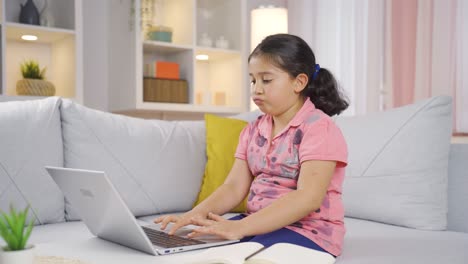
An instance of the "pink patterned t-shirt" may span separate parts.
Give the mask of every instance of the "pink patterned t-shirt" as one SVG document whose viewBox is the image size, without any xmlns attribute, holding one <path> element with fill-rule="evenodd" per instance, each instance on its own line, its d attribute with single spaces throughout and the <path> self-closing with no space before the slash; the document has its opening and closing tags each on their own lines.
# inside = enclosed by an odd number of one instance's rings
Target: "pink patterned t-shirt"
<svg viewBox="0 0 468 264">
<path fill-rule="evenodd" d="M 315 107 L 313 103 L 308 99 L 284 130 L 271 139 L 272 131 L 272 117 L 268 115 L 262 115 L 255 121 L 246 126 L 241 133 L 235 157 L 246 161 L 254 178 L 251 186 L 247 204 L 247 213 L 253 213 L 266 207 L 276 200 L 289 192 L 297 189 L 297 183 L 302 162 L 310 160 L 328 160 L 337 161 L 337 165 L 321 207 L 300 220 L 286 227 L 310 239 L 327 251 L 336 256 L 341 254 L 345 231 L 344 222 L 344 210 L 341 197 L 342 187 L 347 161 L 347 145 L 341 132 L 330 117 Z M 309 175 L 301 175 L 306 178 Z"/>
</svg>

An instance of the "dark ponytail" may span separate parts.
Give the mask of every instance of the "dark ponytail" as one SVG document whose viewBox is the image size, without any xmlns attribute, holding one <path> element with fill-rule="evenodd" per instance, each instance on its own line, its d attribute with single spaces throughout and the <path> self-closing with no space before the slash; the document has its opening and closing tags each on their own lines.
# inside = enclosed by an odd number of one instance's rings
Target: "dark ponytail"
<svg viewBox="0 0 468 264">
<path fill-rule="evenodd" d="M 260 56 L 268 60 L 289 74 L 294 78 L 302 73 L 307 75 L 309 80 L 307 85 L 301 93 L 304 97 L 309 97 L 316 107 L 328 115 L 331 116 L 339 114 L 349 106 L 348 102 L 330 71 L 324 68 L 320 68 L 316 74 L 316 66 L 315 55 L 307 43 L 299 37 L 288 34 L 277 34 L 266 37 L 254 50 L 250 55 L 248 60 L 256 56 Z"/>
<path fill-rule="evenodd" d="M 350 105 L 342 93 L 334 77 L 331 72 L 324 68 L 320 68 L 316 75 L 315 79 L 313 78 L 309 80 L 307 87 L 303 90 L 303 94 L 309 97 L 316 107 L 316 108 L 320 109 L 328 115 L 331 116 L 340 114 L 344 110 Z"/>
</svg>

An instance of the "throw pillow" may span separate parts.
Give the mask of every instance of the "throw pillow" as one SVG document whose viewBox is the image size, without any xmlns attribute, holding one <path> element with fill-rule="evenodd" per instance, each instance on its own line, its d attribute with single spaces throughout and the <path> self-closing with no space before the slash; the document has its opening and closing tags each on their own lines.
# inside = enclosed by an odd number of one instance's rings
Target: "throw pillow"
<svg viewBox="0 0 468 264">
<path fill-rule="evenodd" d="M 235 160 L 234 156 L 238 143 L 240 134 L 242 130 L 247 124 L 247 122 L 236 119 L 219 117 L 214 115 L 206 114 L 205 116 L 206 132 L 206 141 L 207 161 L 203 181 L 198 198 L 194 206 L 198 205 L 221 185 L 222 185 L 230 170 Z M 246 212 L 246 198 L 245 200 L 235 208 L 233 212 Z"/>
<path fill-rule="evenodd" d="M 340 116 L 335 120 L 341 129 L 348 145 L 349 156 L 343 188 L 343 198 L 346 216 L 370 220 L 413 228 L 431 230 L 444 230 L 447 225 L 447 198 L 448 164 L 452 123 L 452 99 L 447 96 L 439 96 L 401 107 L 382 112 L 369 114 L 365 116 Z"/>
</svg>

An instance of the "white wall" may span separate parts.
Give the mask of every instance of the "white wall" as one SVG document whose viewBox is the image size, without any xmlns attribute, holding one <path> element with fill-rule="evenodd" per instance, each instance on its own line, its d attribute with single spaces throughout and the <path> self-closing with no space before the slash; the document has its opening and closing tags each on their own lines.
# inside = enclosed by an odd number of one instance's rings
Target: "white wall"
<svg viewBox="0 0 468 264">
<path fill-rule="evenodd" d="M 109 78 L 108 63 L 109 59 L 108 22 L 108 12 L 109 0 L 83 0 L 83 60 L 83 79 L 84 90 L 83 101 L 86 106 L 100 110 L 107 111 L 108 109 L 109 86 L 108 82 Z"/>
</svg>

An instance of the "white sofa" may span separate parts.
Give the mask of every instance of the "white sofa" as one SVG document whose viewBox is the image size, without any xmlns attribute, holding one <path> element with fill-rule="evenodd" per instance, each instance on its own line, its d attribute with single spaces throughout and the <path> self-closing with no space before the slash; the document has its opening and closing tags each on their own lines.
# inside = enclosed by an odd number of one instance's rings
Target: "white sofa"
<svg viewBox="0 0 468 264">
<path fill-rule="evenodd" d="M 94 238 L 76 214 L 43 168 L 44 165 L 61 166 L 105 171 L 135 216 L 143 221 L 151 221 L 157 214 L 183 212 L 190 209 L 197 196 L 202 180 L 206 159 L 204 121 L 180 121 L 176 122 L 137 119 L 96 111 L 64 99 L 53 97 L 44 99 L 0 103 L 0 209 L 7 210 L 10 203 L 20 208 L 30 203 L 36 224 L 29 242 L 38 245 L 38 253 L 78 257 L 90 263 L 181 263 L 176 256 L 155 257 Z M 468 263 L 468 144 L 450 144 L 452 103 L 449 97 L 435 97 L 409 106 L 365 116 L 335 118 L 348 141 L 349 159 L 343 194 L 346 216 L 345 222 L 347 230 L 343 254 L 337 259 L 337 263 L 425 263 Z M 233 118 L 253 120 L 259 113 L 246 113 Z"/>
</svg>

